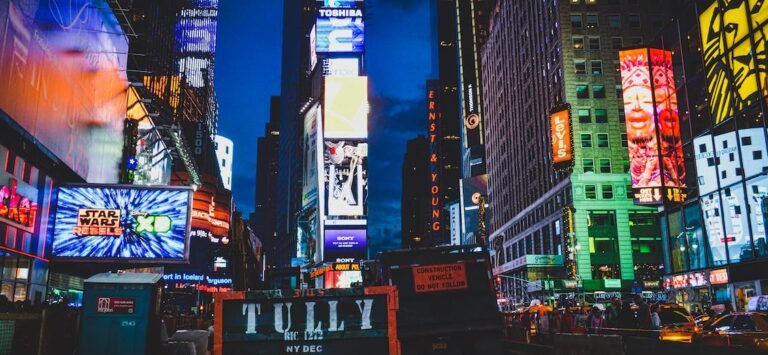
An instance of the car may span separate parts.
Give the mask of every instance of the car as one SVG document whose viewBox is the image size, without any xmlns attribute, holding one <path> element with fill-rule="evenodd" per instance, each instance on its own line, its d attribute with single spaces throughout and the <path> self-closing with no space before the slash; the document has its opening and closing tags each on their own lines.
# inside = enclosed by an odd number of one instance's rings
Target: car
<svg viewBox="0 0 768 355">
<path fill-rule="evenodd" d="M 661 323 L 660 335 L 659 336 L 660 340 L 669 341 L 685 342 L 689 343 L 692 342 L 693 336 L 699 330 L 693 318 L 686 309 L 679 305 L 675 304 L 660 304 L 658 312 Z"/>
<path fill-rule="evenodd" d="M 741 346 L 768 350 L 768 313 L 764 312 L 737 312 L 721 316 L 709 325 L 705 326 L 701 332 L 695 335 L 693 341 L 700 344 L 727 346 Z"/>
</svg>

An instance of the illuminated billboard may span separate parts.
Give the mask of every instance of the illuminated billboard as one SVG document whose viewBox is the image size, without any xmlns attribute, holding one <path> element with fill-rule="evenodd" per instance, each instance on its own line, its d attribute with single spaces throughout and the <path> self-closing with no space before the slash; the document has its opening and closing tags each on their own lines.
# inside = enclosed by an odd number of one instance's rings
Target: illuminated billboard
<svg viewBox="0 0 768 355">
<path fill-rule="evenodd" d="M 362 273 L 359 271 L 327 271 L 324 275 L 324 289 L 345 288 L 351 288 L 353 284 L 358 283 L 362 284 L 363 280 L 362 277 Z"/>
<path fill-rule="evenodd" d="M 550 115 L 550 122 L 553 163 L 556 168 L 567 168 L 573 166 L 573 146 L 571 120 L 571 110 L 570 105 L 565 104 L 555 108 Z"/>
<path fill-rule="evenodd" d="M 324 6 L 327 7 L 355 7 L 358 0 L 323 0 Z"/>
<path fill-rule="evenodd" d="M 176 50 L 181 53 L 187 54 L 191 53 L 204 54 L 215 53 L 218 9 L 214 8 L 188 8 L 180 10 L 179 19 L 176 25 Z"/>
<path fill-rule="evenodd" d="M 319 130 L 322 121 L 321 112 L 321 107 L 316 104 L 306 112 L 304 119 L 304 128 L 303 145 L 304 149 L 302 178 L 303 182 L 302 193 L 302 206 L 306 206 L 318 198 L 318 192 L 319 178 L 318 173 L 320 165 L 318 159 L 322 159 L 322 142 L 321 138 L 322 134 Z"/>
<path fill-rule="evenodd" d="M 316 26 L 316 51 L 319 53 L 363 53 L 365 45 L 365 34 L 364 23 L 361 10 L 357 9 L 320 9 L 320 15 L 317 19 Z"/>
<path fill-rule="evenodd" d="M 368 144 L 363 142 L 355 142 L 339 140 L 326 140 L 324 154 L 324 179 L 325 212 L 328 217 L 359 217 L 367 215 L 367 199 L 368 195 L 367 174 Z"/>
<path fill-rule="evenodd" d="M 116 182 L 122 151 L 122 132 L 126 109 L 126 88 L 128 84 L 125 73 L 128 49 L 128 41 L 107 0 L 79 0 L 65 1 L 43 0 L 34 2 L 18 1 L 3 1 L 0 9 L 0 69 L 0 109 L 69 167 L 85 180 L 92 182 Z"/>
<path fill-rule="evenodd" d="M 317 40 L 316 31 L 316 26 L 317 25 L 313 26 L 310 32 L 310 57 L 309 70 L 312 71 L 317 63 L 317 57 L 316 44 Z"/>
<path fill-rule="evenodd" d="M 629 155 L 630 171 L 635 203 L 640 204 L 660 204 L 664 202 L 683 202 L 686 198 L 685 170 L 680 133 L 680 126 L 671 52 L 655 49 L 642 48 L 620 51 L 619 53 Z"/>
<path fill-rule="evenodd" d="M 342 77 L 330 76 L 325 78 L 325 94 L 324 107 L 325 113 L 324 138 L 350 138 L 365 139 L 368 135 L 368 85 L 367 77 Z"/>
<path fill-rule="evenodd" d="M 59 259 L 77 261 L 144 262 L 156 262 L 163 263 L 184 262 L 188 257 L 191 200 L 192 192 L 191 188 L 145 187 L 111 185 L 60 186 L 57 196 L 52 256 Z"/>
<path fill-rule="evenodd" d="M 460 189 L 462 198 L 461 203 L 463 212 L 462 219 L 463 224 L 462 229 L 461 244 L 479 244 L 484 243 L 484 238 L 487 237 L 487 229 L 488 217 L 486 210 L 489 205 L 487 200 L 488 190 L 488 174 L 474 176 L 460 180 Z M 483 205 L 481 210 L 481 202 Z"/>
<path fill-rule="evenodd" d="M 768 95 L 768 71 L 763 64 L 759 63 L 759 58 L 765 58 L 768 53 L 768 41 L 765 25 L 768 20 L 768 2 L 751 0 L 749 1 L 734 1 L 725 4 L 721 1 L 714 1 L 699 16 L 701 44 L 707 80 L 707 90 L 709 94 L 709 105 L 714 123 L 717 124 L 739 112 L 757 103 L 763 95 Z M 758 88 L 758 82 L 763 85 L 764 93 L 760 94 Z M 754 29 L 754 35 L 749 33 L 750 26 Z M 748 37 L 755 41 L 754 47 Z"/>
<path fill-rule="evenodd" d="M 324 235 L 324 261 L 329 262 L 353 262 L 367 258 L 367 231 L 364 229 L 334 229 L 326 228 Z"/>
<path fill-rule="evenodd" d="M 323 76 L 352 76 L 357 77 L 360 73 L 360 62 L 359 58 L 327 58 L 323 60 Z"/>
</svg>

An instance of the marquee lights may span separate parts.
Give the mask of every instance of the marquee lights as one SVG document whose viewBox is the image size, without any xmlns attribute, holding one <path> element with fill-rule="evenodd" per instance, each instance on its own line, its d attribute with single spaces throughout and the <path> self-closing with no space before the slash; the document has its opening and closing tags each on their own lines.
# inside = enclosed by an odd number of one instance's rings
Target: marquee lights
<svg viewBox="0 0 768 355">
<path fill-rule="evenodd" d="M 31 201 L 28 197 L 20 195 L 17 190 L 17 181 L 14 179 L 10 179 L 10 183 L 4 186 L 0 186 L 0 217 L 14 222 L 28 232 L 33 232 L 35 220 L 38 208 L 37 204 Z"/>
</svg>

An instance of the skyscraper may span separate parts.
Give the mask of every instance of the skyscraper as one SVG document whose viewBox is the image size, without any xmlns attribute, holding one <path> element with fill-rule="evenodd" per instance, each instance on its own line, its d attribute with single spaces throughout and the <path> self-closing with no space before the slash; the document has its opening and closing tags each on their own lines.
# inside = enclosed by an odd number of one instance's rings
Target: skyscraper
<svg viewBox="0 0 768 355">
<path fill-rule="evenodd" d="M 425 186 L 429 186 L 429 165 L 428 142 L 426 137 L 422 135 L 408 141 L 403 161 L 402 174 L 401 217 L 402 248 L 410 248 L 422 246 L 426 243 L 430 224 L 430 196 Z"/>
<path fill-rule="evenodd" d="M 264 253 L 267 265 L 275 266 L 275 246 L 276 222 L 278 190 L 279 142 L 280 98 L 273 95 L 270 99 L 270 121 L 266 124 L 264 136 L 257 139 L 256 183 L 255 194 L 255 212 L 249 216 L 249 222 L 253 231 L 263 244 Z"/>
<path fill-rule="evenodd" d="M 458 77 L 459 70 L 457 48 L 458 43 L 456 2 L 452 0 L 436 0 L 435 5 L 436 38 L 437 56 L 437 79 L 427 83 L 427 94 L 433 105 L 437 105 L 437 110 L 429 113 L 437 115 L 438 127 L 432 128 L 433 121 L 428 121 L 428 138 L 430 142 L 430 153 L 436 154 L 429 160 L 438 165 L 432 166 L 433 173 L 439 174 L 434 181 L 437 191 L 438 205 L 433 206 L 434 220 L 431 224 L 430 230 L 429 245 L 444 245 L 450 242 L 449 218 L 448 213 L 443 213 L 443 207 L 459 198 L 459 183 L 461 176 L 460 164 L 461 144 L 460 130 L 461 124 L 459 116 L 460 105 L 459 100 Z"/>
<path fill-rule="evenodd" d="M 576 285 L 586 292 L 608 290 L 630 290 L 635 281 L 658 280 L 662 261 L 660 250 L 661 232 L 654 223 L 655 209 L 634 205 L 631 195 L 624 112 L 622 103 L 617 52 L 620 48 L 648 43 L 657 28 L 668 19 L 676 2 L 612 1 L 566 1 L 544 2 L 503 0 L 496 2 L 490 14 L 490 33 L 482 53 L 482 96 L 486 127 L 485 133 L 490 203 L 490 225 L 495 271 L 521 279 L 566 278 L 581 281 L 556 283 L 555 289 L 565 290 Z M 556 126 L 573 137 L 572 143 L 562 142 L 569 150 L 571 159 L 554 169 L 549 115 L 560 109 L 561 119 L 569 124 Z M 529 290 L 544 290 L 521 281 L 504 281 L 506 294 L 519 302 L 527 298 Z M 547 255 L 552 257 L 536 259 L 530 255 Z"/>
</svg>

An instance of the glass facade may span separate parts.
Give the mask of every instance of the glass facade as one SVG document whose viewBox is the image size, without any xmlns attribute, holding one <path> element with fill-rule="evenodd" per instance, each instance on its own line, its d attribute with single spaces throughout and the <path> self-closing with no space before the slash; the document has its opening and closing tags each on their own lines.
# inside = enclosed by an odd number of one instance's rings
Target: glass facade
<svg viewBox="0 0 768 355">
<path fill-rule="evenodd" d="M 675 78 L 680 107 L 681 130 L 687 175 L 688 197 L 685 202 L 665 206 L 661 215 L 666 273 L 671 276 L 698 273 L 705 275 L 716 269 L 728 270 L 727 282 L 707 285 L 696 291 L 706 293 L 706 297 L 689 297 L 686 290 L 676 288 L 675 299 L 685 305 L 731 304 L 738 310 L 742 310 L 749 298 L 764 293 L 768 280 L 758 271 L 768 265 L 765 224 L 768 218 L 768 157 L 766 119 L 768 99 L 768 4 L 757 0 L 704 0 L 689 5 L 677 20 L 663 30 L 652 46 L 674 52 Z"/>
</svg>

